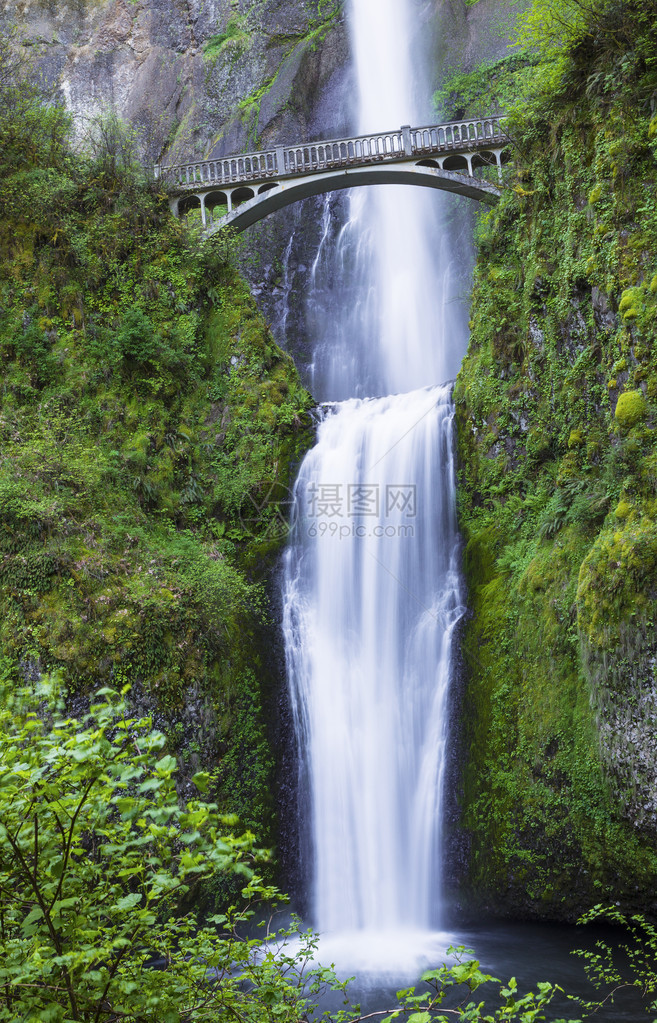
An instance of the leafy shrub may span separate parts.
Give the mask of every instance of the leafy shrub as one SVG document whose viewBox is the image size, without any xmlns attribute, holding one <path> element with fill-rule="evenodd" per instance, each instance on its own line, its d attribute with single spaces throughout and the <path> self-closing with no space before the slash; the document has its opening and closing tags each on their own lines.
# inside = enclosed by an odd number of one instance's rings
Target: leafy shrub
<svg viewBox="0 0 657 1023">
<path fill-rule="evenodd" d="M 159 342 L 151 319 L 138 307 L 134 307 L 127 310 L 123 317 L 121 326 L 116 336 L 116 347 L 122 357 L 132 363 L 142 364 L 156 357 L 160 348 Z"/>
</svg>

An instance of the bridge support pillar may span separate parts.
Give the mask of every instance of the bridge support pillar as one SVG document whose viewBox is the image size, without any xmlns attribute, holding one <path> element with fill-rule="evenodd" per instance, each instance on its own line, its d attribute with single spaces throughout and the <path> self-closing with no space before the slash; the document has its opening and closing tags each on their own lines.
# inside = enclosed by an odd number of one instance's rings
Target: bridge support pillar
<svg viewBox="0 0 657 1023">
<path fill-rule="evenodd" d="M 280 146 L 276 148 L 276 155 L 277 173 L 280 175 L 285 174 L 286 171 L 285 166 L 285 152 L 284 147 Z"/>
<path fill-rule="evenodd" d="M 413 155 L 413 150 L 411 136 L 411 129 L 410 125 L 401 126 L 401 131 L 403 142 L 405 155 L 409 156 L 409 157 Z"/>
<path fill-rule="evenodd" d="M 493 150 L 495 157 L 497 165 L 498 171 L 498 180 L 500 184 L 503 184 L 502 165 L 502 150 L 500 149 Z"/>
</svg>

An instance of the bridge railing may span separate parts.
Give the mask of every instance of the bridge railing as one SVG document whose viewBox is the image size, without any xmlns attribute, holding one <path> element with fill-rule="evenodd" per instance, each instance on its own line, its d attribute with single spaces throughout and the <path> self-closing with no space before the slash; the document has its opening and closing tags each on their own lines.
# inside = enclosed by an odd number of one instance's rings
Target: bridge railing
<svg viewBox="0 0 657 1023">
<path fill-rule="evenodd" d="M 155 175 L 182 189 L 215 184 L 220 187 L 253 181 L 398 159 L 441 152 L 483 147 L 489 144 L 504 145 L 508 140 L 499 117 L 485 117 L 417 128 L 403 127 L 399 130 L 292 146 L 283 146 L 254 153 L 154 168 Z"/>
<path fill-rule="evenodd" d="M 225 184 L 251 180 L 260 180 L 279 175 L 275 151 L 268 150 L 241 156 L 234 156 L 173 166 L 164 166 L 158 169 L 156 176 L 164 178 L 169 182 L 183 187 L 198 184 Z"/>
<path fill-rule="evenodd" d="M 487 117 L 468 120 L 450 122 L 444 125 L 432 126 L 411 129 L 411 138 L 414 154 L 427 151 L 436 152 L 458 148 L 463 149 L 473 145 L 477 147 L 488 144 L 503 144 L 509 140 L 502 126 L 503 117 Z"/>
<path fill-rule="evenodd" d="M 356 163 L 378 162 L 392 157 L 405 155 L 403 130 L 389 132 L 307 144 L 293 147 L 284 147 L 282 151 L 284 166 L 282 173 L 288 174 L 301 173 L 346 166 Z"/>
</svg>

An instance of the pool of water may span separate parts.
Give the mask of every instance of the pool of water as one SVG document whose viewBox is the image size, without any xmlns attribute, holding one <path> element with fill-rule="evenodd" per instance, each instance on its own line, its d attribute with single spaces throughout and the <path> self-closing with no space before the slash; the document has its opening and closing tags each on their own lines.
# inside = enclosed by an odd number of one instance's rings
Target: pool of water
<svg viewBox="0 0 657 1023">
<path fill-rule="evenodd" d="M 394 1009 L 397 989 L 419 983 L 420 973 L 451 959 L 445 952 L 449 946 L 464 946 L 472 950 L 483 971 L 505 982 L 515 976 L 520 994 L 535 988 L 538 982 L 548 981 L 563 988 L 565 993 L 556 997 L 544 1016 L 547 1021 L 586 1019 L 584 1012 L 567 994 L 590 1000 L 601 996 L 588 981 L 581 958 L 573 954 L 573 949 L 593 949 L 598 939 L 616 948 L 623 939 L 621 932 L 603 928 L 501 923 L 442 932 L 357 933 L 329 935 L 320 939 L 317 960 L 324 965 L 334 964 L 337 975 L 342 979 L 353 977 L 348 989 L 351 1002 L 360 1004 L 363 1014 Z M 639 993 L 632 989 L 620 991 L 590 1018 L 601 1023 L 651 1023 L 655 1016 L 646 1012 Z M 495 1005 L 495 986 L 479 988 L 477 999 Z M 343 1008 L 341 995 L 330 995 L 322 1001 L 322 1010 Z"/>
</svg>

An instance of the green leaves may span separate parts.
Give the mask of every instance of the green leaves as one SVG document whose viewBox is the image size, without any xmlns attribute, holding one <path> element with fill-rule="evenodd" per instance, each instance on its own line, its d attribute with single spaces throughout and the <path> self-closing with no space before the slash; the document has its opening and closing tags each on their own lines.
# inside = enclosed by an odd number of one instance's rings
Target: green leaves
<svg viewBox="0 0 657 1023">
<path fill-rule="evenodd" d="M 180 916 L 176 901 L 189 892 L 189 880 L 248 869 L 255 898 L 265 891 L 247 866 L 254 853 L 254 837 L 225 834 L 216 807 L 195 800 L 186 807 L 178 806 L 174 781 L 177 760 L 169 753 L 159 756 L 163 740 L 147 719 L 128 719 L 121 695 L 109 688 L 84 719 L 64 719 L 48 725 L 48 715 L 36 717 L 37 698 L 27 690 L 0 693 L 0 762 L 3 766 L 0 794 L 0 980 L 0 1020 L 15 1018 L 110 1020 L 118 1010 L 130 1020 L 148 1011 L 159 1019 L 195 1004 L 218 1003 L 204 986 L 207 970 L 204 958 L 189 940 L 199 927 L 194 915 Z M 208 929 L 203 940 L 212 944 L 214 961 L 227 967 L 233 955 L 231 939 Z M 146 968 L 151 958 L 163 958 L 170 964 L 164 974 Z M 238 997 L 224 990 L 220 999 Z"/>
</svg>

